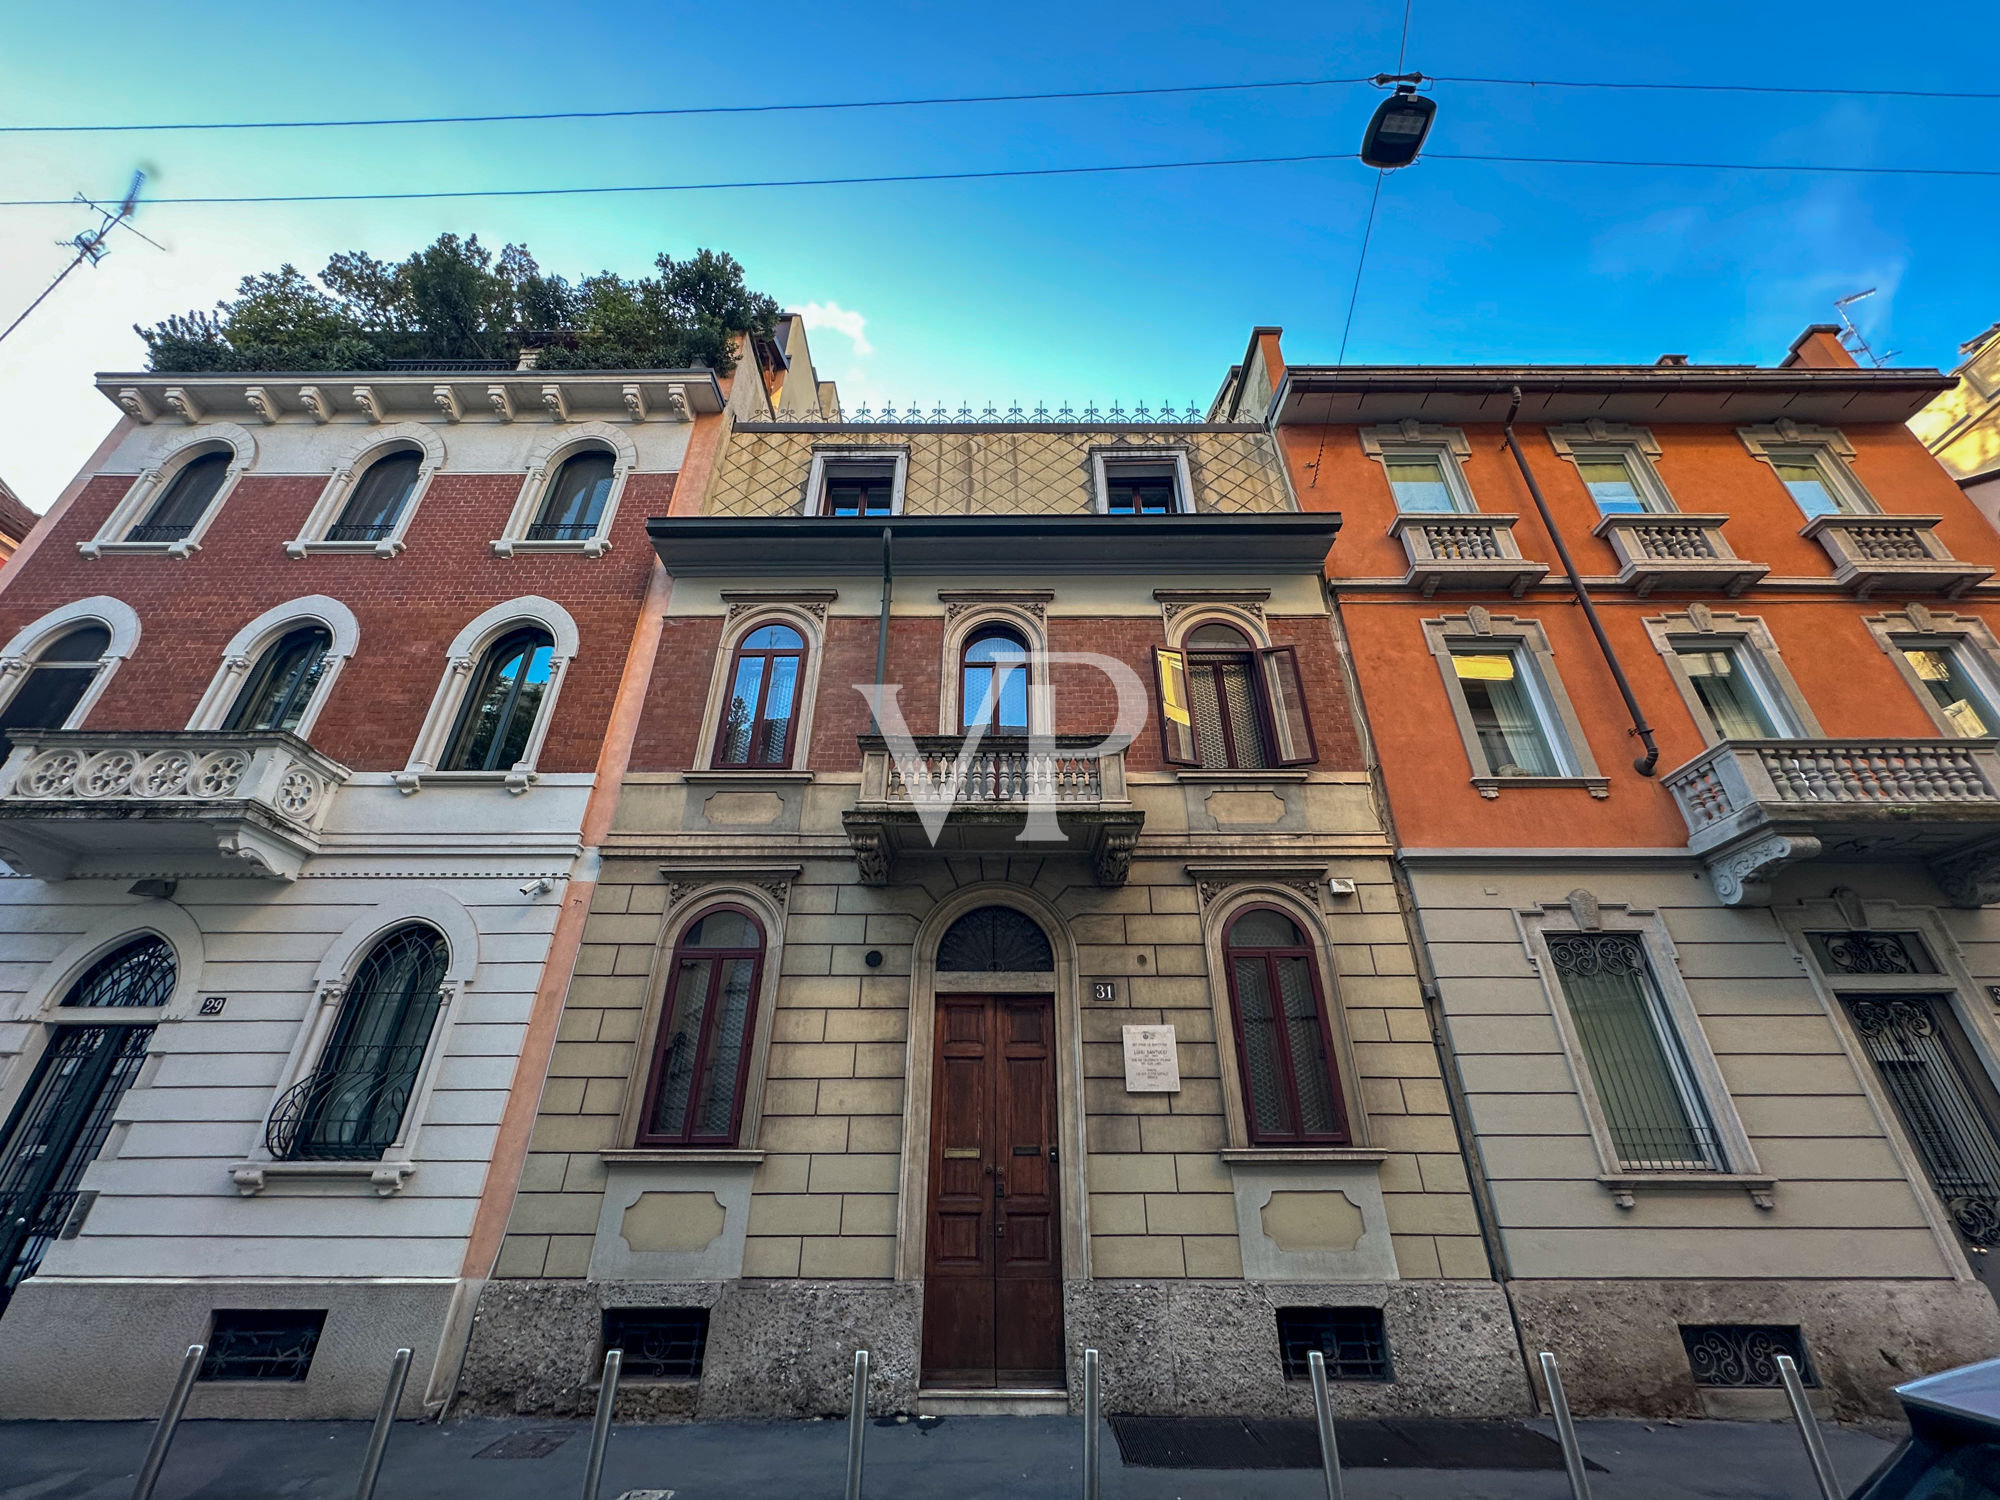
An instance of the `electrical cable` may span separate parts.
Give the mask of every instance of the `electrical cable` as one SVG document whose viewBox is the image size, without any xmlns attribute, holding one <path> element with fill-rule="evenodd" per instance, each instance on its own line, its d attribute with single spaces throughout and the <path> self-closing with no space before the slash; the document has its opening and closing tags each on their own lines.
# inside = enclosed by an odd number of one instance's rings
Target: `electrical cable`
<svg viewBox="0 0 2000 1500">
<path fill-rule="evenodd" d="M 244 121 L 173 121 L 89 124 L 0 124 L 0 134 L 58 134 L 322 129 L 717 116 L 1068 101 L 1353 86 L 1376 81 L 1371 76 L 1068 91 L 787 103 L 618 109 L 614 110 Z M 1789 96 L 1974 101 L 2000 100 L 2000 91 L 1938 90 L 1749 84 L 1507 78 L 1460 75 L 1424 75 L 1424 81 L 1481 86 L 1607 90 L 1738 93 Z M 1405 13 L 1405 49 L 1399 49 L 1398 72 L 1406 49 L 1408 17 Z"/>
<path fill-rule="evenodd" d="M 1388 174 L 1387 169 L 1378 169 L 1367 215 L 1335 365 L 1336 370 L 1342 366 L 1354 318 L 1374 222 L 1383 184 Z M 1316 457 L 1310 466 L 1313 472 L 1312 488 L 1316 488 L 1331 422 L 1322 426 Z"/>
<path fill-rule="evenodd" d="M 647 194 L 776 188 L 876 185 L 1118 174 L 1221 167 L 1283 165 L 1352 160 L 1351 151 L 1062 167 L 994 169 L 816 178 L 732 180 L 685 183 L 308 194 L 233 195 L 165 197 L 148 200 L 151 206 L 211 206 L 444 200 Z M 1425 152 L 1422 161 L 1726 171 L 1758 173 L 1846 174 L 1895 177 L 2000 178 L 2000 168 L 1895 167 L 1825 164 L 1665 161 Z M 70 207 L 74 198 L 0 200 L 0 208 Z"/>
</svg>

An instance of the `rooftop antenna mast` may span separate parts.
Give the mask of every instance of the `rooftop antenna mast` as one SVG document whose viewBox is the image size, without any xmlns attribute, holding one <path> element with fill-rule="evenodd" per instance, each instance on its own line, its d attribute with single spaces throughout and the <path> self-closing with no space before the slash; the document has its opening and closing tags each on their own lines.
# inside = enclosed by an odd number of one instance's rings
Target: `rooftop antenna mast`
<svg viewBox="0 0 2000 1500">
<path fill-rule="evenodd" d="M 36 310 L 77 267 L 87 262 L 95 267 L 108 252 L 106 242 L 112 231 L 121 225 L 159 249 L 165 249 L 135 229 L 129 222 L 137 207 L 140 191 L 145 180 L 145 171 L 136 171 L 123 199 L 115 210 L 106 208 L 79 194 L 76 200 L 95 210 L 100 216 L 100 222 L 96 228 L 79 233 L 70 240 L 57 242 L 75 246 L 76 255 L 35 300 L 0 333 L 0 340 L 6 339 Z"/>
<path fill-rule="evenodd" d="M 1890 350 L 1880 355 L 1876 354 L 1847 311 L 1850 306 L 1875 295 L 1877 288 L 1870 288 L 1835 300 L 1834 304 L 1842 326 L 1841 342 L 1850 352 L 1859 356 L 1874 368 L 1881 368 L 1901 351 Z"/>
</svg>

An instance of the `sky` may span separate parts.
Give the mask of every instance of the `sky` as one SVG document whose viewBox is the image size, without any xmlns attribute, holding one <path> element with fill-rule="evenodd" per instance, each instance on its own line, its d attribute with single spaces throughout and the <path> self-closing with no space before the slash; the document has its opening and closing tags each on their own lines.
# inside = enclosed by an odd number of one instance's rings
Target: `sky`
<svg viewBox="0 0 2000 1500">
<path fill-rule="evenodd" d="M 121 231 L 102 265 L 77 270 L 0 348 L 0 474 L 38 511 L 84 466 L 117 414 L 90 378 L 144 367 L 134 327 L 229 296 L 241 276 L 290 262 L 311 273 L 341 249 L 398 259 L 446 230 L 527 244 L 546 270 L 644 274 L 659 251 L 728 250 L 755 287 L 806 313 L 820 375 L 839 381 L 845 405 L 1207 404 L 1255 324 L 1281 324 L 1292 363 L 1338 357 L 1375 173 L 1352 157 L 1380 91 L 1363 84 L 1094 100 L 628 120 L 190 133 L 0 134 L 0 199 L 116 198 L 141 164 L 153 197 L 677 183 L 1331 154 L 1334 160 L 1094 176 L 437 202 L 142 207 L 135 224 L 164 251 Z M 1396 68 L 1404 0 L 1245 7 L 1153 0 L 1147 4 L 641 6 L 589 4 L 477 10 L 355 0 L 333 9 L 209 2 L 196 10 L 110 2 L 90 7 L 0 6 L 0 125 L 145 123 L 764 104 L 1359 77 Z M 1833 319 L 1835 297 L 1876 287 L 1852 312 L 1874 348 L 1905 364 L 1953 366 L 1959 345 L 2000 317 L 2000 179 L 1847 176 L 1454 162 L 1433 158 L 1385 178 L 1345 354 L 1348 362 L 1649 362 L 1668 351 L 1705 361 L 1773 364 L 1804 326 Z M 1880 6 L 1827 0 L 1809 9 L 1699 0 L 1608 5 L 1410 0 L 1406 68 L 1440 76 L 1992 91 L 2000 6 L 1957 0 L 1900 29 Z M 1439 81 L 1431 153 L 1990 168 L 2000 102 L 1542 89 Z M 72 257 L 63 242 L 96 222 L 86 208 L 0 208 L 0 326 L 28 304 Z"/>
</svg>

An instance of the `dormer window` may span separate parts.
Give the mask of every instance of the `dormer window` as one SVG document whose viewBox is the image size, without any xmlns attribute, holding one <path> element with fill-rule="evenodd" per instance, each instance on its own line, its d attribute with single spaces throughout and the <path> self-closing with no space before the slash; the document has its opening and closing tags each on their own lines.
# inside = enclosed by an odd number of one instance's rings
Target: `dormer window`
<svg viewBox="0 0 2000 1500">
<path fill-rule="evenodd" d="M 1097 508 L 1104 514 L 1131 516 L 1168 515 L 1192 511 L 1191 486 L 1184 452 L 1160 449 L 1137 454 L 1098 450 L 1093 455 L 1097 486 Z"/>
<path fill-rule="evenodd" d="M 866 450 L 822 450 L 815 453 L 807 483 L 804 513 L 816 516 L 858 518 L 893 516 L 902 513 L 907 454 L 902 448 Z"/>
</svg>

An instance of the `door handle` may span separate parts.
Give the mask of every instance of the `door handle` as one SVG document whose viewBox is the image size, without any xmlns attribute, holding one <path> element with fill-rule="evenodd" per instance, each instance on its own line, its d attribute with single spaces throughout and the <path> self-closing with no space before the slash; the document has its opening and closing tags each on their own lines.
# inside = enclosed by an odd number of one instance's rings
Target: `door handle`
<svg viewBox="0 0 2000 1500">
<path fill-rule="evenodd" d="M 1007 1197 L 1006 1179 L 1004 1169 L 996 1167 L 994 1171 L 995 1179 L 995 1198 L 1003 1201 Z"/>
</svg>

